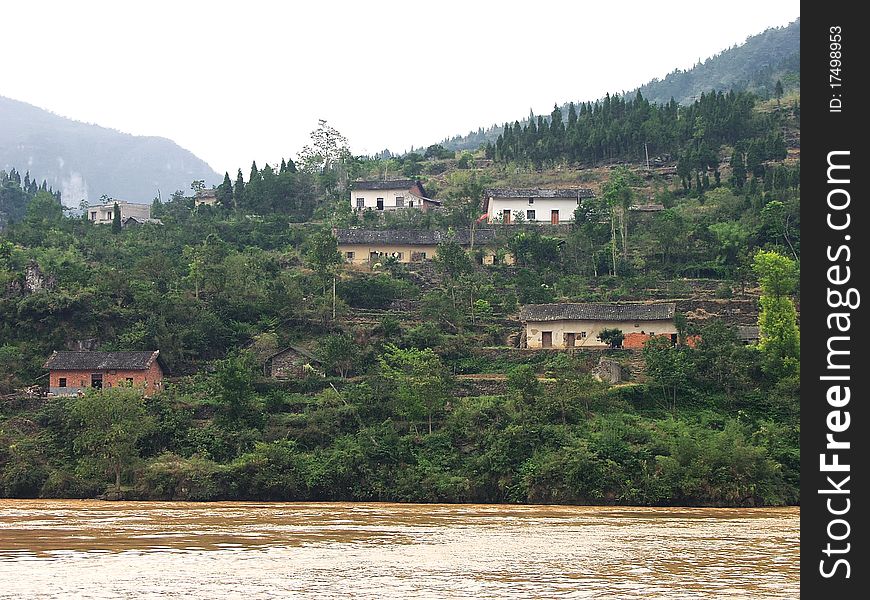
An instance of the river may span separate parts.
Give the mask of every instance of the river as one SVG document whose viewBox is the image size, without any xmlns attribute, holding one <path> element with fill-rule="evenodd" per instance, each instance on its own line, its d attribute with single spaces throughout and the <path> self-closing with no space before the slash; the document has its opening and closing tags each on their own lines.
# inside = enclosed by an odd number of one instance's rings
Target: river
<svg viewBox="0 0 870 600">
<path fill-rule="evenodd" d="M 799 597 L 799 508 L 732 509 L 591 507 L 496 505 L 426 505 L 358 503 L 241 503 L 113 502 L 65 500 L 0 500 L 0 598 L 182 598 L 186 600 L 240 598 L 247 600 L 285 598 L 676 598 L 680 599 L 795 598 Z"/>
</svg>

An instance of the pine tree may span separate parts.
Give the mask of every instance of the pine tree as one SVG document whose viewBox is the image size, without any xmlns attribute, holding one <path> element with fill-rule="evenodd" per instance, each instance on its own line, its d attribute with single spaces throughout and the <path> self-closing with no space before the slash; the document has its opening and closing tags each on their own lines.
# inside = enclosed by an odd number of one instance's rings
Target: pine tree
<svg viewBox="0 0 870 600">
<path fill-rule="evenodd" d="M 233 208 L 233 185 L 227 171 L 222 183 L 216 190 L 216 196 L 218 201 L 223 208 L 228 210 Z"/>
<path fill-rule="evenodd" d="M 121 231 L 122 227 L 120 208 L 117 202 L 115 202 L 113 208 L 112 231 L 116 233 Z"/>
<path fill-rule="evenodd" d="M 244 195 L 245 189 L 245 185 L 243 177 L 242 170 L 238 169 L 237 177 L 234 185 L 233 194 L 233 202 L 235 207 L 239 208 L 246 205 Z"/>
</svg>

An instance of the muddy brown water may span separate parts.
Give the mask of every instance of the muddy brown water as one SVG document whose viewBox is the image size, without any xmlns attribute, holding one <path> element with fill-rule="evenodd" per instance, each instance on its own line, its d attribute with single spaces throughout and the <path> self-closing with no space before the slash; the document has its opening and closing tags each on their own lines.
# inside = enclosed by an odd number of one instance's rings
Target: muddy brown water
<svg viewBox="0 0 870 600">
<path fill-rule="evenodd" d="M 799 508 L 727 509 L 344 503 L 238 503 L 112 502 L 61 500 L 0 500 L 0 598 L 182 598 L 186 600 L 236 598 L 617 598 L 636 599 L 797 598 L 799 594 Z"/>
</svg>

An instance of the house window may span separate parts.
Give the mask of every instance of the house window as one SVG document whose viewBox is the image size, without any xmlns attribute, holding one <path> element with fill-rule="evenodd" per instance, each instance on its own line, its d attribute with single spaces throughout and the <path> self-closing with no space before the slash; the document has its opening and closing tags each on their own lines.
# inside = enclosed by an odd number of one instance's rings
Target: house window
<svg viewBox="0 0 870 600">
<path fill-rule="evenodd" d="M 395 203 L 396 207 L 403 207 L 405 206 L 405 202 L 404 197 L 400 196 L 396 196 Z"/>
<path fill-rule="evenodd" d="M 353 260 L 355 255 L 356 254 L 352 251 L 348 251 L 344 253 L 347 260 Z"/>
<path fill-rule="evenodd" d="M 526 213 L 526 217 L 528 221 L 533 221 L 536 219 L 536 215 L 535 210 L 527 210 Z"/>
<path fill-rule="evenodd" d="M 126 379 L 126 383 L 130 386 L 132 386 L 134 382 L 134 379 L 131 377 L 127 377 Z"/>
<path fill-rule="evenodd" d="M 587 336 L 587 332 L 583 331 L 581 331 L 579 335 L 579 336 L 581 339 L 585 339 Z"/>
<path fill-rule="evenodd" d="M 384 208 L 384 198 L 377 198 L 376 201 L 376 206 L 377 210 L 383 210 Z"/>
<path fill-rule="evenodd" d="M 92 221 L 96 221 L 97 217 L 97 212 L 95 211 L 93 211 L 89 214 L 91 214 L 91 219 Z"/>
<path fill-rule="evenodd" d="M 363 209 L 365 205 L 365 201 L 364 198 L 356 198 L 356 208 L 359 209 Z"/>
<path fill-rule="evenodd" d="M 58 387 L 63 388 L 67 387 L 67 378 L 62 378 L 59 378 L 58 385 Z"/>
<path fill-rule="evenodd" d="M 409 199 L 408 202 L 408 207 L 414 207 L 415 205 L 415 203 L 413 199 Z"/>
<path fill-rule="evenodd" d="M 649 333 L 650 336 L 654 336 L 655 335 L 654 331 L 651 330 Z"/>
<path fill-rule="evenodd" d="M 531 205 L 535 204 L 534 203 L 534 198 L 529 198 L 528 200 L 528 204 Z"/>
</svg>

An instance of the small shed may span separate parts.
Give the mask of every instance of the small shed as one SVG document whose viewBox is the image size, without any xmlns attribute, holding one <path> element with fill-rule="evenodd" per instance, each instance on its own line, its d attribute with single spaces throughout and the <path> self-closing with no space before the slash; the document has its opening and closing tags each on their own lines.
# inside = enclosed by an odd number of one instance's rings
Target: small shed
<svg viewBox="0 0 870 600">
<path fill-rule="evenodd" d="M 752 326 L 740 325 L 736 327 L 736 334 L 739 341 L 745 345 L 749 345 L 758 343 L 760 336 L 758 326 Z"/>
<path fill-rule="evenodd" d="M 312 370 L 316 371 L 320 370 L 321 362 L 315 355 L 304 349 L 297 346 L 289 346 L 267 357 L 264 366 L 264 376 L 279 379 L 286 379 L 302 377 Z"/>
</svg>

